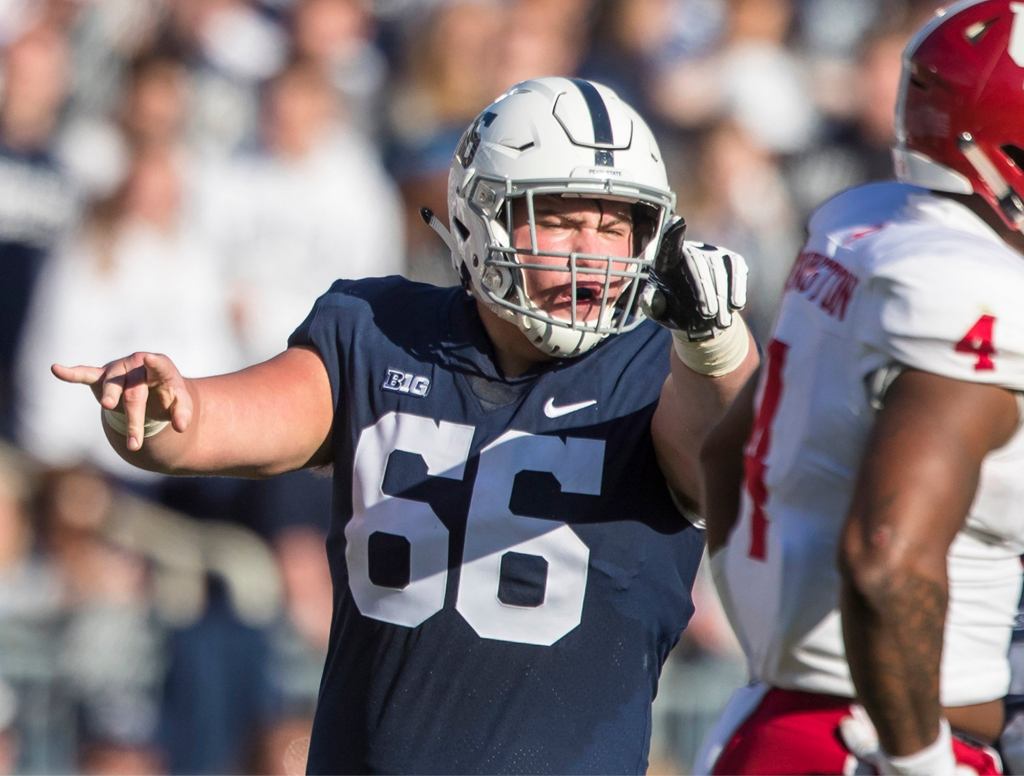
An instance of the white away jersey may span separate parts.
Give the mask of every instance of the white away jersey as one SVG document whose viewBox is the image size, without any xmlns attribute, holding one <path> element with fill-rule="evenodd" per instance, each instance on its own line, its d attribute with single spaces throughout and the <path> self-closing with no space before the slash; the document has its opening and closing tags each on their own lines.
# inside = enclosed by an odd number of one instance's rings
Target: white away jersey
<svg viewBox="0 0 1024 776">
<path fill-rule="evenodd" d="M 829 201 L 811 217 L 807 242 L 790 275 L 760 380 L 755 424 L 745 452 L 745 479 L 740 518 L 728 544 L 713 560 L 724 603 L 747 653 L 753 678 L 781 687 L 852 696 L 854 691 L 844 659 L 838 608 L 839 577 L 836 564 L 839 537 L 874 414 L 868 385 L 874 372 L 888 365 L 903 365 L 958 379 L 1024 389 L 1024 258 L 1001 241 L 974 213 L 958 203 L 903 184 L 885 183 L 854 188 Z M 945 705 L 962 705 L 1002 697 L 1010 680 L 1006 654 L 1020 589 L 1020 555 L 1024 548 L 1024 434 L 1020 433 L 986 460 L 967 522 L 949 554 L 950 599 L 942 671 L 942 700 Z"/>
</svg>

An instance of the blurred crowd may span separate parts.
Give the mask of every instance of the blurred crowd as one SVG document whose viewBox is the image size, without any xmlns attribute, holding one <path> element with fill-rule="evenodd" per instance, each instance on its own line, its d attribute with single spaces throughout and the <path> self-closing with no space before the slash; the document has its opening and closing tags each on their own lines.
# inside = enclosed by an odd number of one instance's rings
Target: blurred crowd
<svg viewBox="0 0 1024 776">
<path fill-rule="evenodd" d="M 51 378 L 50 362 L 98 364 L 140 348 L 171 353 L 185 374 L 221 373 L 275 354 L 333 278 L 400 274 L 441 285 L 455 282 L 443 247 L 417 214 L 426 205 L 445 219 L 448 164 L 461 131 L 482 107 L 514 82 L 539 75 L 577 75 L 608 83 L 647 117 L 658 137 L 692 237 L 740 250 L 751 264 L 749 322 L 757 337 L 765 334 L 810 208 L 844 187 L 887 176 L 902 45 L 937 0 L 0 0 L 0 618 L 0 772 L 173 773 L 300 773 L 329 627 L 332 594 L 323 550 L 331 481 L 318 473 L 299 473 L 264 482 L 156 477 L 128 467 L 108 450 L 92 396 Z M 744 675 L 727 627 L 704 580 L 697 589 L 698 614 L 666 669 L 657 707 L 651 771 L 684 771 L 706 726 Z"/>
</svg>

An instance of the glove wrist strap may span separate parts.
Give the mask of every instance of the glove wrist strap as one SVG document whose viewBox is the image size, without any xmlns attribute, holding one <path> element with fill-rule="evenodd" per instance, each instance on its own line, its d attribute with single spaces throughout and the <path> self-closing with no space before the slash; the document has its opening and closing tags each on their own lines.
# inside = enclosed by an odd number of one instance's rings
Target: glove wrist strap
<svg viewBox="0 0 1024 776">
<path fill-rule="evenodd" d="M 744 360 L 749 350 L 749 339 L 747 327 L 740 315 L 735 315 L 733 324 L 709 339 L 695 342 L 688 340 L 686 334 L 679 330 L 672 330 L 674 350 L 681 361 L 694 372 L 711 377 L 723 376 L 735 370 Z"/>
<path fill-rule="evenodd" d="M 901 756 L 884 756 L 889 767 L 888 772 L 894 774 L 932 774 L 938 776 L 950 776 L 954 773 L 956 765 L 953 752 L 951 730 L 947 720 L 941 718 L 938 737 L 935 741 L 919 751 L 909 755 Z"/>
</svg>

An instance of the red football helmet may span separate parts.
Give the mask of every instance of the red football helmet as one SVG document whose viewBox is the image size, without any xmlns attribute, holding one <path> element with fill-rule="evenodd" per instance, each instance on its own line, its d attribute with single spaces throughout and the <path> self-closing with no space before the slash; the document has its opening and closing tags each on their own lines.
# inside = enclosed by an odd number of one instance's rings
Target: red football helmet
<svg viewBox="0 0 1024 776">
<path fill-rule="evenodd" d="M 898 179 L 934 190 L 982 196 L 1012 230 L 1024 231 L 1024 11 L 1024 3 L 1007 0 L 962 0 L 940 11 L 909 43 L 903 55 L 903 70 L 896 117 L 897 145 L 893 152 Z"/>
</svg>

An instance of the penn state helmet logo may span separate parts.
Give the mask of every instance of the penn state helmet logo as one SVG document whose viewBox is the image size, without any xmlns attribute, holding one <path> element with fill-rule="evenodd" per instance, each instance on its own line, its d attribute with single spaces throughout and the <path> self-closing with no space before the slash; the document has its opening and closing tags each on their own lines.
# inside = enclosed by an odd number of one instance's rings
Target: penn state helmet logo
<svg viewBox="0 0 1024 776">
<path fill-rule="evenodd" d="M 465 133 L 456 152 L 456 156 L 464 168 L 468 168 L 474 159 L 480 143 L 480 134 L 479 129 L 481 124 L 488 128 L 497 116 L 495 112 L 486 111 L 477 118 Z"/>
</svg>

